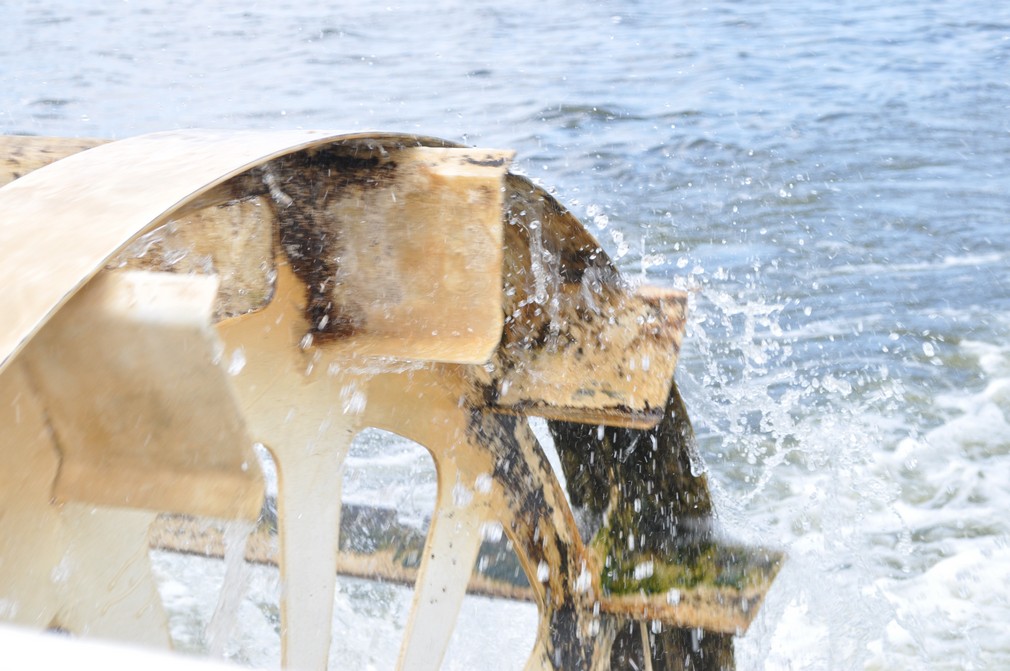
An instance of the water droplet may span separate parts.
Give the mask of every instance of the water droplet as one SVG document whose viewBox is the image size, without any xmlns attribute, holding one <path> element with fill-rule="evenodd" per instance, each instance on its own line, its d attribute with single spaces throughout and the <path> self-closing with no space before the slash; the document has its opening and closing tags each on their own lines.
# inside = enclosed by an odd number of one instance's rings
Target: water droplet
<svg viewBox="0 0 1010 671">
<path fill-rule="evenodd" d="M 490 493 L 492 485 L 492 478 L 490 474 L 485 473 L 477 476 L 474 486 L 476 491 L 485 494 Z"/>
<path fill-rule="evenodd" d="M 466 487 L 459 483 L 457 483 L 453 489 L 453 498 L 454 504 L 458 507 L 465 507 L 473 500 L 473 492 Z"/>
<path fill-rule="evenodd" d="M 495 543 L 500 541 L 503 535 L 503 528 L 502 523 L 491 521 L 489 522 L 484 522 L 480 528 L 481 538 L 486 541 L 495 542 Z"/>
<path fill-rule="evenodd" d="M 649 561 L 641 562 L 634 567 L 634 576 L 635 580 L 643 580 L 651 577 L 654 573 L 654 564 L 651 560 Z"/>
<path fill-rule="evenodd" d="M 229 361 L 228 370 L 229 375 L 236 376 L 242 371 L 246 364 L 246 359 L 243 348 L 239 347 L 233 351 Z"/>
<path fill-rule="evenodd" d="M 590 574 L 587 570 L 585 563 L 583 562 L 580 573 L 575 582 L 575 589 L 577 593 L 584 593 L 592 586 L 592 580 Z"/>
</svg>

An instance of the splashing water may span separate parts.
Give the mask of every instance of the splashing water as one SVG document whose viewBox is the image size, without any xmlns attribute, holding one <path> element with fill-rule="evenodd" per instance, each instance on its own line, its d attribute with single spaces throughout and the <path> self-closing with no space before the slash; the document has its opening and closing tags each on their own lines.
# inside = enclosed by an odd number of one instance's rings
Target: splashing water
<svg viewBox="0 0 1010 671">
<path fill-rule="evenodd" d="M 208 652 L 212 657 L 223 658 L 236 623 L 239 606 L 249 587 L 250 576 L 245 557 L 247 542 L 255 527 L 255 522 L 241 520 L 226 522 L 224 534 L 224 560 L 226 569 L 223 583 L 213 615 L 207 627 L 205 636 L 207 641 Z"/>
</svg>

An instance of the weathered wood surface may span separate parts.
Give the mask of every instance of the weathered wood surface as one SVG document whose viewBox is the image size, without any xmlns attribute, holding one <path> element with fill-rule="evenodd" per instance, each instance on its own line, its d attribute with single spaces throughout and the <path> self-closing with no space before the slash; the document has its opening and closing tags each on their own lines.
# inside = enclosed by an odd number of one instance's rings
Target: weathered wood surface
<svg viewBox="0 0 1010 671">
<path fill-rule="evenodd" d="M 686 669 L 728 671 L 735 668 L 732 635 L 744 632 L 781 566 L 783 554 L 769 549 L 745 547 L 721 540 L 717 534 L 706 475 L 700 471 L 694 435 L 684 404 L 674 383 L 662 422 L 652 430 L 595 427 L 562 422 L 549 422 L 566 478 L 571 503 L 582 520 L 582 532 L 604 567 L 602 581 L 606 610 L 615 616 L 614 625 L 618 632 L 612 655 L 613 668 L 643 668 L 647 657 L 652 669 L 667 671 Z M 662 631 L 652 634 L 641 628 L 654 619 L 664 623 Z M 647 651 L 642 644 L 646 633 L 651 645 Z M 698 627 L 707 630 L 699 641 Z"/>
<path fill-rule="evenodd" d="M 558 201 L 524 177 L 508 175 L 505 222 L 504 308 L 507 316 L 501 345 L 496 352 L 488 388 L 489 402 L 499 410 L 568 421 L 648 428 L 660 421 L 677 361 L 685 325 L 686 295 L 678 291 L 648 288 L 632 291 L 596 239 Z"/>
<path fill-rule="evenodd" d="M 752 616 L 747 611 L 758 609 L 782 559 L 780 552 L 737 545 L 712 538 L 703 551 L 690 554 L 686 548 L 678 550 L 676 563 L 656 558 L 655 554 L 644 552 L 641 561 L 652 561 L 655 573 L 636 582 L 626 578 L 620 588 L 599 596 L 601 612 L 638 621 L 661 622 L 670 627 L 691 626 L 731 635 L 745 630 Z M 335 570 L 338 574 L 410 586 L 415 583 L 425 534 L 418 528 L 399 522 L 395 510 L 345 503 L 340 519 L 340 549 Z M 507 536 L 482 542 L 467 589 L 469 594 L 525 601 L 536 601 L 529 582 Z M 157 549 L 220 558 L 225 554 L 223 522 L 180 515 L 161 515 L 151 530 L 151 546 Z M 249 537 L 245 555 L 248 562 L 277 565 L 277 530 L 271 517 L 266 516 Z"/>
<path fill-rule="evenodd" d="M 349 504 L 344 504 L 340 520 L 340 548 L 335 569 L 337 574 L 413 587 L 416 581 L 425 539 L 424 531 L 398 521 L 396 510 Z M 482 596 L 534 602 L 534 594 L 507 537 L 501 536 L 495 540 L 483 540 L 467 589 L 468 593 Z M 220 521 L 177 515 L 160 515 L 151 528 L 150 544 L 155 549 L 223 559 L 225 551 L 225 525 Z M 277 566 L 277 529 L 265 518 L 249 537 L 245 554 L 246 560 L 253 563 Z"/>
<path fill-rule="evenodd" d="M 96 273 L 129 269 L 215 276 L 220 284 L 211 309 L 239 406 L 252 436 L 272 449 L 281 474 L 279 561 L 288 589 L 282 607 L 285 664 L 316 667 L 325 662 L 334 568 L 339 565 L 339 474 L 351 436 L 364 425 L 393 431 L 430 447 L 439 470 L 439 503 L 420 563 L 421 575 L 400 662 L 407 668 L 434 668 L 440 660 L 479 545 L 478 528 L 489 519 L 501 520 L 542 615 L 532 667 L 593 669 L 650 662 L 655 668 L 723 668 L 732 664 L 732 646 L 722 633 L 707 635 L 702 645 L 679 625 L 730 633 L 746 630 L 782 558 L 774 553 L 743 549 L 715 538 L 705 479 L 689 474 L 690 427 L 672 379 L 684 327 L 685 295 L 669 291 L 631 291 L 594 238 L 553 197 L 523 178 L 505 174 L 509 153 L 462 149 L 433 139 L 391 135 L 231 134 L 183 131 L 101 146 L 24 176 L 21 171 L 88 143 L 27 139 L 0 165 L 0 179 L 23 175 L 0 190 L 0 278 L 16 289 L 0 297 L 11 320 L 0 326 L 0 384 L 14 379 L 1 370 Z M 570 500 L 598 522 L 584 544 L 545 456 L 522 417 L 528 413 L 549 417 L 568 480 Z M 641 622 L 655 619 L 672 626 L 646 646 Z M 386 549 L 367 571 L 397 573 Z"/>
<path fill-rule="evenodd" d="M 222 319 L 261 308 L 270 297 L 275 269 L 266 249 L 275 242 L 271 228 L 280 224 L 279 236 L 296 272 L 310 289 L 310 335 L 338 344 L 349 355 L 391 355 L 419 359 L 492 364 L 472 374 L 492 408 L 509 413 L 640 428 L 653 427 L 661 417 L 683 335 L 686 297 L 682 292 L 649 288 L 631 291 L 594 237 L 554 198 L 524 178 L 508 174 L 503 194 L 489 192 L 490 181 L 506 167 L 511 154 L 451 154 L 460 147 L 428 138 L 351 135 L 325 149 L 309 150 L 267 162 L 193 193 L 155 227 L 103 262 L 110 267 L 138 267 L 176 272 L 216 273 L 222 281 L 214 314 Z M 102 141 L 0 136 L 0 184 Z M 480 198 L 501 198 L 502 220 L 476 222 L 466 205 L 482 212 Z M 465 207 L 439 210 L 451 183 Z M 409 221 L 444 219 L 444 227 L 407 226 Z M 395 280 L 407 271 L 417 278 L 408 284 Z M 431 166 L 441 150 L 446 158 L 438 167 Z"/>
<path fill-rule="evenodd" d="M 73 297 L 30 342 L 20 357 L 32 383 L 31 390 L 45 407 L 48 427 L 62 459 L 52 493 L 57 500 L 229 518 L 256 519 L 262 505 L 263 481 L 244 419 L 236 403 L 227 371 L 220 364 L 220 345 L 211 323 L 211 311 L 218 284 L 215 277 L 146 272 L 103 274 Z"/>
<path fill-rule="evenodd" d="M 18 136 L 0 135 L 0 187 L 27 174 L 68 156 L 107 143 L 108 140 L 88 138 L 58 138 L 31 136 Z"/>
</svg>

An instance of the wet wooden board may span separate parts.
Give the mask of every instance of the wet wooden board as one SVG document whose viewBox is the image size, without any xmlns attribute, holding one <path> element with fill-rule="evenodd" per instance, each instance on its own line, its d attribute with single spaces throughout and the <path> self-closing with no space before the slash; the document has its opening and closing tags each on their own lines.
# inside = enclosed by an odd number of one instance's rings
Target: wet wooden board
<svg viewBox="0 0 1010 671">
<path fill-rule="evenodd" d="M 685 328 L 686 294 L 676 291 L 645 287 L 635 290 L 627 284 L 595 238 L 555 198 L 525 178 L 509 174 L 506 194 L 504 288 L 505 330 L 491 370 L 484 380 L 490 405 L 499 411 L 542 416 L 548 419 L 650 429 L 661 420 Z"/>
<path fill-rule="evenodd" d="M 433 171 L 421 168 L 435 150 L 460 147 L 429 138 L 380 137 L 351 136 L 327 150 L 264 163 L 265 173 L 239 175 L 191 198 L 166 222 L 113 256 L 110 265 L 182 272 L 213 272 L 222 279 L 215 315 L 222 319 L 262 307 L 272 291 L 273 259 L 265 254 L 279 220 L 282 240 L 296 256 L 313 244 L 325 252 L 298 269 L 312 290 L 310 330 L 322 339 L 341 340 L 347 354 L 400 356 L 481 363 L 492 357 L 492 371 L 474 369 L 473 376 L 493 407 L 504 413 L 540 415 L 552 419 L 647 428 L 658 423 L 683 336 L 686 296 L 679 291 L 629 288 L 594 237 L 550 195 L 524 178 L 509 174 L 505 180 L 502 231 L 488 220 L 475 227 L 470 212 L 438 210 L 425 218 L 444 221 L 445 230 L 414 226 L 415 234 L 398 238 L 389 235 L 389 220 L 402 225 L 409 209 L 430 208 L 443 199 L 443 176 L 469 185 L 465 202 L 487 197 L 486 173 L 507 164 L 507 155 L 471 156 Z M 0 137 L 0 182 L 100 141 Z M 474 253 L 497 234 L 503 257 L 499 280 L 488 270 L 497 262 Z M 419 143 L 431 146 L 424 159 L 410 159 L 410 147 Z M 492 281 L 503 284 L 501 298 L 483 300 Z M 396 182 L 415 195 L 399 198 L 391 183 Z M 403 283 L 395 280 L 408 270 L 420 280 Z M 468 291 L 460 291 L 462 267 L 467 268 Z M 479 332 L 485 348 L 469 347 Z M 501 345 L 494 353 L 488 345 L 498 334 Z M 319 262 L 327 257 L 341 257 L 341 264 Z M 382 250 L 367 257 L 356 250 Z"/>
<path fill-rule="evenodd" d="M 263 501 L 263 481 L 242 414 L 237 406 L 210 317 L 217 286 L 216 277 L 135 272 L 103 273 L 72 298 L 33 338 L 20 357 L 31 379 L 31 387 L 44 407 L 49 426 L 61 454 L 61 465 L 52 491 L 57 500 L 161 511 L 176 511 L 215 517 L 255 519 Z"/>
<path fill-rule="evenodd" d="M 312 341 L 347 355 L 459 363 L 485 363 L 501 338 L 502 186 L 513 153 L 494 150 L 432 147 L 405 147 L 348 143 L 285 156 L 262 167 L 278 225 L 280 245 L 292 270 L 309 291 L 306 316 Z"/>
<path fill-rule="evenodd" d="M 706 563 L 723 567 L 707 580 L 651 594 L 647 578 L 629 594 L 600 596 L 601 612 L 641 620 L 659 621 L 669 626 L 702 627 L 708 631 L 737 634 L 746 632 L 783 560 L 779 551 L 716 542 L 712 547 Z M 410 586 L 415 584 L 424 535 L 420 530 L 399 522 L 391 509 L 345 504 L 341 517 L 340 548 L 335 569 L 340 575 Z M 506 538 L 483 541 L 467 590 L 472 595 L 534 602 L 535 598 L 523 571 Z M 178 515 L 161 515 L 152 526 L 150 541 L 153 549 L 219 558 L 225 557 L 224 526 L 220 522 Z M 245 554 L 246 561 L 268 565 L 277 565 L 277 535 L 267 519 L 262 521 L 249 537 Z M 701 572 L 697 567 L 685 566 L 685 576 Z"/>
<path fill-rule="evenodd" d="M 132 239 L 170 220 L 184 205 L 197 200 L 233 177 L 280 156 L 359 136 L 310 131 L 254 132 L 182 131 L 152 134 L 95 147 L 22 176 L 0 189 L 0 282 L 13 289 L 0 296 L 0 306 L 7 317 L 0 326 L 0 364 L 1 368 L 62 304 Z M 416 358 L 439 355 L 431 343 L 432 333 L 443 333 L 445 322 L 430 323 L 416 318 L 434 303 L 483 307 L 472 319 L 485 329 L 479 333 L 468 332 L 469 321 L 453 340 L 453 351 L 468 361 L 485 358 L 501 336 L 494 322 L 501 319 L 498 306 L 501 244 L 499 217 L 478 217 L 465 207 L 459 214 L 466 226 L 436 202 L 414 197 L 420 219 L 431 226 L 420 231 L 445 243 L 434 250 L 426 239 L 412 245 L 407 237 L 399 239 L 409 251 L 425 245 L 427 253 L 412 252 L 396 261 L 402 266 L 414 265 L 448 275 L 424 294 L 425 301 L 416 311 L 408 301 L 392 301 L 399 311 L 392 320 L 409 314 L 415 319 L 405 324 L 398 339 L 389 336 L 390 326 L 378 329 L 373 340 L 390 340 L 389 350 L 400 347 L 414 335 L 418 338 Z M 414 179 L 410 194 L 433 188 L 440 199 L 455 181 L 465 204 L 482 211 L 495 205 L 508 157 L 500 153 L 490 157 L 486 151 L 468 157 L 465 150 L 456 150 L 458 155 L 443 161 L 425 154 L 417 157 L 418 168 L 403 179 Z M 284 209 L 290 206 L 281 183 L 267 188 Z M 492 274 L 495 278 L 491 295 L 481 294 Z M 476 257 L 472 263 L 457 263 L 461 255 Z M 480 296 L 472 300 L 459 300 L 461 294 Z M 388 281 L 376 287 L 377 292 L 387 289 Z M 489 324 L 484 318 L 487 313 L 495 314 Z M 403 229 L 418 232 L 417 226 Z"/>
<path fill-rule="evenodd" d="M 537 308 L 526 323 L 540 321 L 541 325 L 534 339 L 528 336 L 504 343 L 498 362 L 501 368 L 494 381 L 494 404 L 500 411 L 539 416 L 551 419 L 643 428 L 649 428 L 660 421 L 680 348 L 685 321 L 686 297 L 682 292 L 647 289 L 635 294 L 600 290 L 594 299 L 583 286 L 567 284 L 558 287 L 555 296 L 559 306 L 552 317 L 546 309 Z"/>
</svg>

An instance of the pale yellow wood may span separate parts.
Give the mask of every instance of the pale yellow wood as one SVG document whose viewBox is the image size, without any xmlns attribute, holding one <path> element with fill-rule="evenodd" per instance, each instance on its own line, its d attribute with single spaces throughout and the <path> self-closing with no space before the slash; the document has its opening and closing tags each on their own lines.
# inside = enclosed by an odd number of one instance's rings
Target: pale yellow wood
<svg viewBox="0 0 1010 671">
<path fill-rule="evenodd" d="M 154 647 L 169 648 L 170 644 L 167 619 L 163 611 L 158 588 L 149 563 L 147 533 L 157 513 L 145 511 L 109 508 L 78 504 L 66 504 L 61 511 L 61 520 L 66 531 L 66 549 L 62 562 L 53 569 L 55 573 L 66 570 L 63 605 L 56 621 L 60 627 L 79 635 L 118 640 Z"/>
<path fill-rule="evenodd" d="M 474 491 L 474 478 L 470 474 L 455 467 L 454 460 L 446 457 L 454 447 L 451 443 L 438 451 L 440 455 L 438 473 L 439 482 L 437 504 L 432 517 L 415 588 L 410 614 L 406 625 L 397 668 L 406 671 L 437 671 L 440 667 L 452 635 L 481 544 L 481 525 L 490 518 L 485 492 Z"/>
<path fill-rule="evenodd" d="M 306 353 L 300 345 L 308 327 L 304 317 L 305 292 L 285 263 L 279 267 L 274 299 L 264 310 L 220 323 L 219 332 L 227 346 L 225 357 L 231 359 L 238 354 L 246 363 L 232 379 L 252 436 L 270 449 L 278 470 L 279 564 L 283 586 L 281 597 L 281 626 L 282 664 L 289 669 L 326 669 L 329 648 L 339 534 L 340 495 L 343 463 L 358 424 L 356 413 L 346 411 L 339 401 L 342 388 L 353 382 L 328 374 L 324 366 L 316 375 L 312 353 Z"/>
<path fill-rule="evenodd" d="M 53 492 L 61 500 L 179 512 L 214 517 L 257 519 L 262 503 L 263 481 L 255 454 L 220 358 L 221 347 L 209 321 L 217 285 L 216 277 L 127 272 L 100 275 L 70 300 L 30 343 L 21 356 L 42 402 L 61 455 L 61 467 Z"/>
<path fill-rule="evenodd" d="M 662 416 L 679 351 L 685 322 L 686 296 L 681 292 L 647 288 L 636 294 L 609 290 L 590 293 L 585 287 L 567 284 L 557 287 L 557 314 L 548 321 L 549 309 L 543 310 L 543 317 L 533 314 L 526 323 L 542 323 L 542 339 L 506 343 L 499 356 L 500 372 L 494 376 L 495 406 L 502 411 L 542 416 L 546 418 L 642 428 L 651 428 Z"/>
<path fill-rule="evenodd" d="M 585 601 L 575 618 L 586 618 L 591 609 L 594 570 L 586 570 L 585 552 L 558 484 L 534 437 L 523 422 L 500 420 L 482 410 L 483 399 L 468 378 L 466 366 L 427 364 L 409 366 L 386 360 L 348 359 L 340 349 L 324 342 L 304 343 L 300 336 L 306 332 L 304 297 L 296 277 L 285 264 L 279 262 L 276 296 L 265 310 L 222 322 L 218 328 L 230 351 L 244 350 L 248 365 L 233 379 L 256 436 L 262 436 L 275 455 L 283 484 L 285 470 L 292 461 L 342 460 L 345 442 L 329 431 L 352 433 L 358 426 L 372 426 L 395 432 L 428 447 L 440 472 L 460 473 L 460 489 L 451 491 L 473 506 L 485 506 L 501 519 L 514 542 L 527 575 L 535 576 L 547 566 L 548 578 L 533 585 L 546 622 L 561 602 L 546 599 L 548 584 L 555 595 L 565 593 L 570 607 Z M 336 516 L 319 508 L 331 505 L 329 495 L 320 500 L 316 483 L 316 498 L 282 491 L 280 498 L 290 498 L 277 515 L 281 536 L 281 570 L 286 586 L 298 567 L 301 594 L 287 588 L 282 596 L 282 642 L 286 664 L 318 669 L 328 645 L 327 635 L 303 608 L 308 590 L 317 596 L 331 588 L 336 560 L 336 541 L 334 532 L 316 529 L 316 550 L 300 544 L 298 558 L 286 551 L 285 531 L 297 518 L 324 515 L 328 526 Z M 441 603 L 438 618 L 453 621 L 466 581 L 461 579 L 450 598 Z M 435 561 L 435 575 L 419 574 L 423 594 L 441 581 Z M 587 585 L 575 595 L 570 593 L 584 571 Z M 449 540 L 437 534 L 430 542 L 444 549 Z M 315 632 L 311 640 L 293 631 L 297 622 L 299 630 Z M 460 554 L 470 561 L 464 576 L 473 568 L 469 551 Z M 408 635 L 408 659 L 411 643 L 421 639 Z M 328 612 L 318 605 L 316 618 Z M 304 553 L 315 559 L 310 567 Z"/>
<path fill-rule="evenodd" d="M 233 197 L 197 210 L 179 215 L 134 240 L 118 252 L 107 264 L 107 268 L 119 270 L 129 269 L 216 276 L 219 285 L 214 304 L 214 321 L 259 309 L 266 305 L 272 296 L 274 277 L 275 219 L 272 210 L 265 197 L 238 198 L 229 181 L 228 195 Z"/>
<path fill-rule="evenodd" d="M 51 504 L 51 487 L 58 468 L 58 452 L 53 445 L 42 407 L 35 396 L 19 362 L 0 374 L 0 458 L 4 465 L 0 470 L 0 620 L 36 628 L 47 628 L 55 622 L 61 605 L 60 582 L 52 575 L 63 559 L 65 544 L 59 508 Z"/>
<path fill-rule="evenodd" d="M 169 642 L 167 624 L 147 559 L 147 531 L 155 513 L 55 504 L 50 494 L 58 466 L 58 455 L 42 404 L 35 395 L 19 361 L 0 374 L 0 426 L 5 427 L 0 442 L 0 457 L 6 465 L 0 472 L 0 619 L 35 628 L 55 628 L 82 634 L 165 647 Z"/>
<path fill-rule="evenodd" d="M 486 363 L 501 338 L 502 186 L 512 153 L 479 149 L 416 147 L 372 147 L 354 144 L 277 160 L 265 168 L 279 222 L 281 246 L 298 278 L 310 289 L 309 318 L 312 337 L 349 356 L 377 356 L 462 363 Z"/>
<path fill-rule="evenodd" d="M 177 207 L 233 176 L 276 155 L 331 141 L 335 134 L 316 131 L 233 132 L 193 130 L 150 134 L 95 147 L 32 172 L 0 188 L 0 283 L 15 290 L 4 292 L 0 300 L 6 320 L 0 325 L 0 365 L 4 364 L 73 292 L 79 289 L 108 259 L 131 239 L 169 218 Z"/>
<path fill-rule="evenodd" d="M 342 469 L 353 434 L 349 424 L 338 420 L 325 430 L 320 429 L 317 440 L 306 444 L 285 441 L 274 443 L 273 453 L 278 465 L 278 506 L 280 563 L 282 585 L 281 608 L 282 665 L 290 669 L 326 670 L 330 643 L 335 582 L 334 566 L 337 560 Z"/>
</svg>

